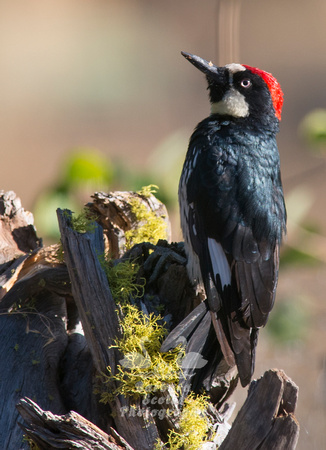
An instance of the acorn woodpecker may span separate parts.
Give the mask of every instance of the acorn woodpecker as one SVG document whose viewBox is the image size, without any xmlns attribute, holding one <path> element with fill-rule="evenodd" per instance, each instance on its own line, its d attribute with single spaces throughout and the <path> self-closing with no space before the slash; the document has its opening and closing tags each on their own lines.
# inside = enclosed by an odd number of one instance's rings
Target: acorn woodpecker
<svg viewBox="0 0 326 450">
<path fill-rule="evenodd" d="M 189 277 L 206 295 L 210 317 L 225 360 L 230 367 L 236 364 L 242 385 L 246 386 L 250 381 L 254 370 L 255 350 L 259 328 L 265 325 L 274 302 L 278 276 L 279 258 L 279 248 L 286 229 L 286 212 L 281 181 L 279 155 L 276 141 L 284 95 L 278 82 L 271 74 L 250 66 L 232 63 L 220 68 L 197 56 L 183 52 L 183 56 L 206 75 L 211 105 L 211 115 L 199 123 L 191 137 L 179 184 L 179 197 L 181 224 L 188 261 L 187 266 Z M 183 336 L 188 336 L 183 327 Z"/>
</svg>

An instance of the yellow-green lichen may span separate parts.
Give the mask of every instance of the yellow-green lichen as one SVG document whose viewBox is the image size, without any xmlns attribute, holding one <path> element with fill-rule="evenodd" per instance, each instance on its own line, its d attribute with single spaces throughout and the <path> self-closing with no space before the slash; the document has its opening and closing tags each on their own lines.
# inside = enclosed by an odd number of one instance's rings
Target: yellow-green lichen
<svg viewBox="0 0 326 450">
<path fill-rule="evenodd" d="M 94 232 L 96 227 L 96 223 L 95 223 L 97 218 L 96 215 L 92 214 L 89 210 L 88 208 L 84 208 L 79 214 L 71 216 L 71 226 L 76 232 L 80 233 L 84 233 L 88 232 L 92 233 Z"/>
<path fill-rule="evenodd" d="M 137 190 L 137 194 L 138 194 L 141 196 L 148 198 L 153 194 L 157 193 L 157 191 L 159 188 L 157 185 L 151 184 L 150 185 L 144 186 L 138 191 Z"/>
<path fill-rule="evenodd" d="M 191 392 L 185 400 L 179 423 L 179 431 L 170 430 L 167 443 L 170 450 L 184 449 L 187 450 L 197 450 L 208 439 L 207 435 L 212 425 L 206 413 L 208 403 L 208 399 L 206 395 L 199 395 L 197 396 Z"/>
<path fill-rule="evenodd" d="M 139 270 L 139 266 L 133 261 L 127 260 L 114 265 L 111 260 L 107 255 L 99 257 L 102 266 L 108 279 L 110 288 L 113 298 L 117 304 L 125 304 L 129 301 L 131 297 L 135 299 L 143 296 L 146 281 L 145 278 L 141 278 L 137 279 L 137 274 Z"/>
<path fill-rule="evenodd" d="M 40 450 L 40 448 L 38 446 L 28 435 L 24 434 L 22 440 L 23 443 L 27 443 L 29 447 L 30 450 Z"/>
<path fill-rule="evenodd" d="M 118 348 L 123 356 L 118 365 L 116 373 L 113 375 L 111 370 L 108 366 L 109 376 L 105 376 L 107 384 L 115 380 L 117 387 L 113 395 L 121 394 L 127 397 L 137 398 L 166 388 L 168 384 L 173 384 L 177 387 L 179 379 L 181 360 L 184 355 L 183 350 L 179 347 L 167 353 L 161 353 L 160 348 L 163 340 L 167 332 L 164 326 L 159 323 L 161 318 L 152 314 L 147 315 L 140 311 L 133 305 L 127 305 L 122 308 L 124 316 L 121 322 L 122 331 L 122 335 L 121 339 L 117 339 L 114 346 Z M 110 395 L 106 393 L 102 393 L 101 401 L 106 402 L 110 400 Z"/>
<path fill-rule="evenodd" d="M 167 239 L 167 225 L 163 216 L 158 216 L 150 209 L 146 207 L 144 203 L 143 204 L 139 198 L 135 198 L 130 201 L 131 211 L 135 217 L 136 227 L 126 231 L 125 234 L 127 251 L 134 245 L 144 242 L 148 242 L 155 244 L 161 239 Z M 150 184 L 149 186 L 143 187 L 140 191 L 136 192 L 141 196 L 148 198 L 152 193 L 157 192 L 153 189 L 158 187 Z"/>
<path fill-rule="evenodd" d="M 160 323 L 162 318 L 153 314 L 146 315 L 135 306 L 130 304 L 130 298 L 135 299 L 144 295 L 145 279 L 138 276 L 139 267 L 134 261 L 126 260 L 115 265 L 106 255 L 98 257 L 106 273 L 113 298 L 120 307 L 120 323 L 122 337 L 115 341 L 114 346 L 118 349 L 122 356 L 114 372 L 108 366 L 108 374 L 104 374 L 104 383 L 108 385 L 107 393 L 102 388 L 95 391 L 101 394 L 101 402 L 110 402 L 114 396 L 119 395 L 134 398 L 145 397 L 157 391 L 162 391 L 169 385 L 173 384 L 177 390 L 181 372 L 181 361 L 184 356 L 184 350 L 180 347 L 165 353 L 160 353 L 160 348 L 167 331 L 164 325 Z"/>
<path fill-rule="evenodd" d="M 63 211 L 63 215 L 70 221 L 70 225 L 73 230 L 79 233 L 83 234 L 88 232 L 93 234 L 96 228 L 96 224 L 97 216 L 91 212 L 86 206 L 79 214 L 75 215 L 70 215 L 70 213 L 67 209 Z M 63 247 L 61 242 L 59 242 L 58 247 L 54 255 L 54 257 L 58 263 L 64 263 L 64 252 Z"/>
</svg>

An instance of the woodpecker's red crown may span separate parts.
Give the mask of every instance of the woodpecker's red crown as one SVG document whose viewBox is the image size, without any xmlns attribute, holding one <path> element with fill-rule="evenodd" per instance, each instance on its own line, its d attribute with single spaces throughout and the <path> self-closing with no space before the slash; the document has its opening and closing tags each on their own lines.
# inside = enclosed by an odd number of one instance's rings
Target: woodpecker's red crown
<svg viewBox="0 0 326 450">
<path fill-rule="evenodd" d="M 210 98 L 212 106 L 211 111 L 212 114 L 231 116 L 235 118 L 245 118 L 250 116 L 255 118 L 255 120 L 263 120 L 268 117 L 272 120 L 273 117 L 281 121 L 281 114 L 283 102 L 283 93 L 279 84 L 276 79 L 269 73 L 256 68 L 245 65 L 237 64 L 229 64 L 223 67 L 218 67 L 198 56 L 183 52 L 181 52 L 185 58 L 206 75 L 210 94 Z"/>
<path fill-rule="evenodd" d="M 276 116 L 281 121 L 281 115 L 283 103 L 283 92 L 280 85 L 275 77 L 271 74 L 262 70 L 246 65 L 244 65 L 247 69 L 263 78 L 269 89 L 271 95 Z"/>
</svg>

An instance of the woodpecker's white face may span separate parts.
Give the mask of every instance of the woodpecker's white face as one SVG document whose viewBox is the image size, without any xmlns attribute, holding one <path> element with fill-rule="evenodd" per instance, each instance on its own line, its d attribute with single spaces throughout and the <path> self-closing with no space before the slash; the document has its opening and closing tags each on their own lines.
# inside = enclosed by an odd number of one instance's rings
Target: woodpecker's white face
<svg viewBox="0 0 326 450">
<path fill-rule="evenodd" d="M 249 114 L 249 106 L 243 94 L 240 93 L 233 85 L 233 77 L 235 73 L 242 72 L 246 70 L 246 68 L 239 64 L 233 63 L 225 66 L 225 67 L 229 76 L 229 88 L 226 92 L 221 100 L 217 102 L 213 102 L 211 105 L 211 113 L 214 114 L 226 115 L 230 115 L 234 117 L 247 117 Z"/>
<path fill-rule="evenodd" d="M 208 83 L 209 94 L 211 103 L 211 114 L 216 115 L 228 116 L 238 118 L 254 117 L 256 121 L 265 120 L 268 115 L 270 121 L 273 122 L 273 117 L 281 120 L 281 112 L 283 101 L 283 94 L 277 80 L 270 74 L 259 69 L 248 66 L 235 63 L 229 64 L 223 67 L 218 67 L 213 64 L 197 56 L 182 52 L 183 55 L 196 67 L 206 75 Z"/>
<path fill-rule="evenodd" d="M 212 103 L 211 108 L 211 114 L 230 115 L 238 118 L 243 117 L 247 117 L 249 114 L 249 107 L 244 96 L 232 87 L 224 95 L 221 101 Z"/>
</svg>

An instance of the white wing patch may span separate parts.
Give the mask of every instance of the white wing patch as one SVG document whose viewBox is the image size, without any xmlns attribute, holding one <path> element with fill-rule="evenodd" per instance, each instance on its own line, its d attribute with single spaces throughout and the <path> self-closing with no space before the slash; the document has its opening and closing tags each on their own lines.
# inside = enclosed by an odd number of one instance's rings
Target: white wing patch
<svg viewBox="0 0 326 450">
<path fill-rule="evenodd" d="M 219 274 L 221 280 L 222 288 L 227 285 L 231 285 L 231 274 L 230 267 L 227 260 L 226 256 L 221 245 L 214 239 L 208 237 L 208 247 L 211 260 L 212 264 L 213 271 L 215 275 Z"/>
</svg>

